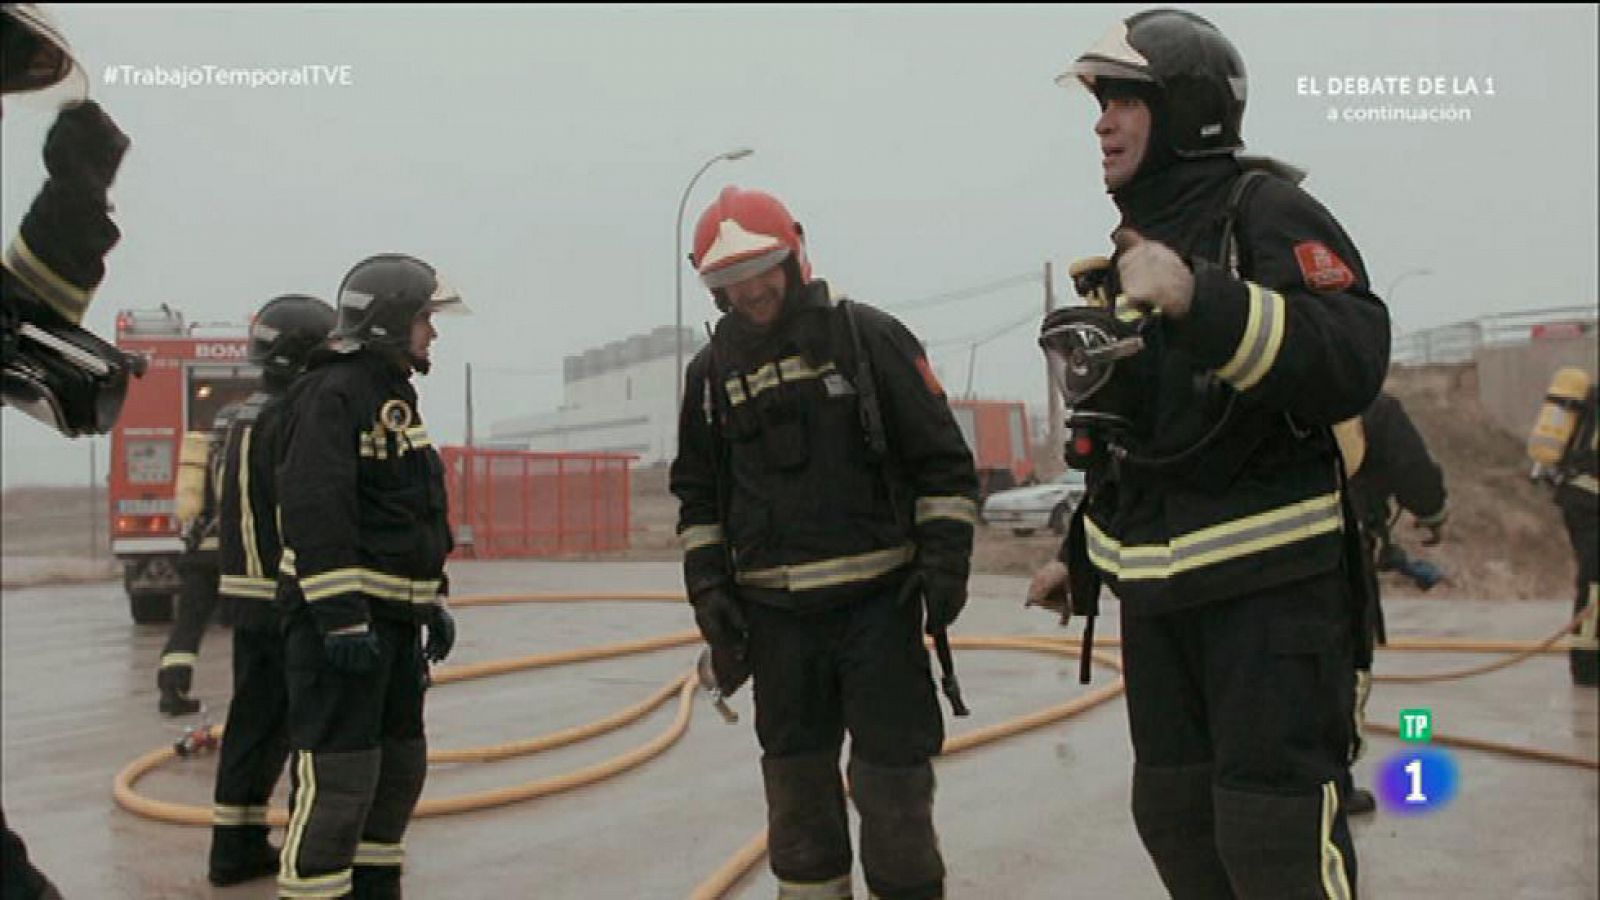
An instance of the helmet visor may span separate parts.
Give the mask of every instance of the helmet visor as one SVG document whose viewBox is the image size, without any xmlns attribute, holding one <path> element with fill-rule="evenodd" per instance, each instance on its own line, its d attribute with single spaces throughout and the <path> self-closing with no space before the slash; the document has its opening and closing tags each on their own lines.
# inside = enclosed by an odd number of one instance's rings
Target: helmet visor
<svg viewBox="0 0 1600 900">
<path fill-rule="evenodd" d="M 449 285 L 439 273 L 435 271 L 436 282 L 434 291 L 425 304 L 422 311 L 433 314 L 458 315 L 471 315 L 471 310 L 464 302 L 459 292 Z"/>
<path fill-rule="evenodd" d="M 1128 42 L 1128 27 L 1125 22 L 1118 22 L 1112 29 L 1056 79 L 1057 85 L 1068 86 L 1074 79 L 1093 92 L 1097 78 L 1105 78 L 1153 82 L 1148 59 Z"/>
<path fill-rule="evenodd" d="M 30 105 L 65 107 L 83 102 L 88 95 L 86 74 L 76 62 L 62 33 L 49 14 L 34 4 L 6 4 L 4 15 L 14 20 L 16 27 L 8 27 L 0 54 L 3 73 L 0 77 L 0 90 L 6 93 L 38 92 L 24 102 Z"/>
</svg>

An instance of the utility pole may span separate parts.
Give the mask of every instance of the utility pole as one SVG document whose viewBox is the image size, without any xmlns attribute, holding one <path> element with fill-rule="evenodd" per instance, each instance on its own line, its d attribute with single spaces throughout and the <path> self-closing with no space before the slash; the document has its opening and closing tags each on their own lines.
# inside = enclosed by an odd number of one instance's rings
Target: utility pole
<svg viewBox="0 0 1600 900">
<path fill-rule="evenodd" d="M 1064 414 L 1059 386 L 1051 374 L 1048 356 L 1046 362 L 1046 380 L 1048 389 L 1047 430 L 1047 445 L 1052 455 L 1061 453 L 1063 445 L 1063 422 Z M 1053 289 L 1053 272 L 1052 263 L 1047 260 L 1044 265 L 1044 310 L 1046 318 L 1055 310 L 1055 297 Z"/>
</svg>

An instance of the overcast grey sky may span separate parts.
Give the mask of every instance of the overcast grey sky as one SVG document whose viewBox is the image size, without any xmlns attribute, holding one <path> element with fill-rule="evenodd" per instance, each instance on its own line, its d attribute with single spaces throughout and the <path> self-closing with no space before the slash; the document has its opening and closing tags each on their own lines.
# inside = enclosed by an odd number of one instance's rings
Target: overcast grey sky
<svg viewBox="0 0 1600 900">
<path fill-rule="evenodd" d="M 1100 185 L 1092 98 L 1052 80 L 1116 20 L 1144 6 L 1052 6 L 740 7 L 67 7 L 55 9 L 100 100 L 134 141 L 112 195 L 124 236 L 86 324 L 109 336 L 117 309 L 170 303 L 197 320 L 239 320 L 279 292 L 333 294 L 345 270 L 370 252 L 407 251 L 435 263 L 463 293 L 476 315 L 441 321 L 433 374 L 422 380 L 423 412 L 438 440 L 464 438 L 463 364 L 474 362 L 479 425 L 558 404 L 562 356 L 673 321 L 674 214 L 684 185 L 705 158 L 744 145 L 756 154 L 712 168 L 691 197 L 685 228 L 725 183 L 775 191 L 805 224 L 815 270 L 858 298 L 887 307 L 1106 251 L 1115 213 Z M 1430 268 L 1387 298 L 1401 331 L 1509 310 L 1596 302 L 1596 12 L 1595 7 L 1199 7 L 1243 53 L 1251 79 L 1244 131 L 1250 149 L 1309 168 L 1307 188 L 1335 213 L 1357 243 L 1380 293 L 1407 269 Z M 968 336 L 988 334 L 1042 306 L 1042 287 L 1029 284 L 905 314 L 954 392 L 966 386 Z M 308 87 L 162 87 L 105 83 L 107 67 L 291 67 L 349 65 L 351 85 Z M 87 472 L 87 441 L 64 443 L 13 410 L 3 412 L 3 483 L 80 482 Z M 44 175 L 38 152 L 51 115 L 11 100 L 5 108 L 0 206 L 8 239 Z M 983 396 L 1043 400 L 1043 369 L 1030 322 L 978 351 L 974 388 Z M 1378 106 L 1467 110 L 1468 122 L 1346 122 L 1344 109 Z M 1328 78 L 1411 78 L 1411 96 L 1326 97 Z M 685 272 L 685 321 L 695 326 L 715 314 L 708 297 Z M 1447 97 L 1418 96 L 1421 78 L 1444 78 Z M 1301 93 L 1305 78 L 1325 96 Z"/>
</svg>

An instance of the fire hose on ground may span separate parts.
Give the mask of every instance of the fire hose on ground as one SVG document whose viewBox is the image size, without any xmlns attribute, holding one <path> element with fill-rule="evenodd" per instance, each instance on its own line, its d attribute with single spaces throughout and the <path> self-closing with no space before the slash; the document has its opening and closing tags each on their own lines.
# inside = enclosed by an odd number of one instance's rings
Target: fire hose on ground
<svg viewBox="0 0 1600 900">
<path fill-rule="evenodd" d="M 637 767 L 669 749 L 687 730 L 698 680 L 693 670 L 664 682 L 651 696 L 611 715 L 531 739 L 451 750 L 429 750 L 429 763 L 492 762 L 563 747 L 623 728 L 644 718 L 677 696 L 679 710 L 668 729 L 645 743 L 609 759 L 567 773 L 504 787 L 448 797 L 423 799 L 415 810 L 415 817 L 440 816 L 492 808 L 568 791 L 598 782 Z M 1438 639 L 1390 640 L 1385 649 L 1397 651 L 1511 654 L 1505 658 L 1466 669 L 1436 673 L 1374 676 L 1376 682 L 1421 683 L 1468 678 L 1505 668 L 1540 654 L 1560 652 L 1562 639 L 1596 610 L 1589 608 L 1542 641 Z M 435 685 L 582 662 L 621 657 L 701 643 L 699 633 L 689 630 L 647 639 L 442 668 L 432 676 Z M 115 776 L 112 793 L 117 804 L 138 816 L 175 824 L 209 827 L 212 823 L 211 807 L 155 800 L 138 793 L 135 786 L 146 774 L 179 756 L 172 746 L 163 746 L 130 762 Z M 1116 698 L 1124 691 L 1122 678 L 1064 703 L 949 737 L 941 753 L 949 756 L 1065 720 Z M 452 607 L 537 603 L 610 602 L 685 602 L 678 592 L 537 593 L 464 596 L 452 599 Z M 724 896 L 758 864 L 766 852 L 766 831 L 761 830 L 692 892 L 697 900 Z M 1439 744 L 1600 771 L 1600 761 L 1572 754 L 1437 733 L 1431 739 Z M 1008 650 L 1078 657 L 1076 644 L 1063 637 L 957 637 L 950 642 L 961 649 Z M 1119 658 L 1096 651 L 1092 660 L 1120 672 Z M 288 815 L 280 808 L 269 813 L 269 824 L 284 825 Z M 1399 729 L 1368 721 L 1367 728 L 1395 736 Z M 1116 637 L 1099 639 L 1101 647 L 1120 646 Z M 220 736 L 221 726 L 212 726 L 211 737 Z"/>
</svg>

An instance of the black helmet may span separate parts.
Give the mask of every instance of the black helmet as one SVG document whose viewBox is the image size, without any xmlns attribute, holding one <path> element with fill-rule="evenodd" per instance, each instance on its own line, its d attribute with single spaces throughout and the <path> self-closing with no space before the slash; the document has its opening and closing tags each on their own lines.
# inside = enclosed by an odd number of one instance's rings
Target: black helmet
<svg viewBox="0 0 1600 900">
<path fill-rule="evenodd" d="M 260 309 L 250 327 L 248 353 L 250 362 L 261 366 L 268 380 L 290 381 L 303 370 L 311 352 L 325 341 L 334 325 L 336 314 L 334 309 L 324 301 L 307 295 L 290 294 L 277 297 L 269 301 Z"/>
<path fill-rule="evenodd" d="M 356 346 L 367 345 L 392 348 L 404 352 L 408 348 L 412 321 L 422 312 L 466 312 L 460 296 L 444 284 L 433 267 L 417 258 L 402 254 L 380 254 L 361 261 L 344 277 L 339 289 L 337 326 L 331 336 L 338 343 Z"/>
<path fill-rule="evenodd" d="M 40 90 L 67 82 L 66 103 L 78 101 L 87 95 L 87 82 L 82 70 L 77 64 L 65 37 L 48 12 L 33 3 L 0 3 L 0 93 L 6 94 Z"/>
<path fill-rule="evenodd" d="M 1247 78 L 1243 61 L 1233 46 L 1207 19 L 1183 10 L 1160 9 L 1141 12 L 1119 23 L 1056 80 L 1060 84 L 1073 77 L 1098 96 L 1098 79 L 1152 83 L 1158 90 L 1165 106 L 1165 130 L 1172 152 L 1183 158 L 1231 154 L 1243 148 L 1241 125 L 1246 102 Z"/>
</svg>

